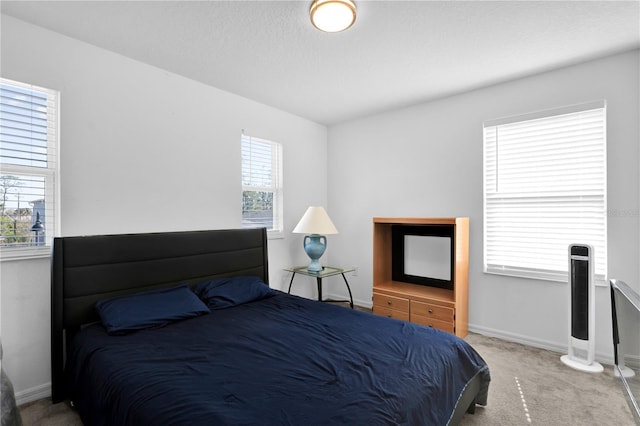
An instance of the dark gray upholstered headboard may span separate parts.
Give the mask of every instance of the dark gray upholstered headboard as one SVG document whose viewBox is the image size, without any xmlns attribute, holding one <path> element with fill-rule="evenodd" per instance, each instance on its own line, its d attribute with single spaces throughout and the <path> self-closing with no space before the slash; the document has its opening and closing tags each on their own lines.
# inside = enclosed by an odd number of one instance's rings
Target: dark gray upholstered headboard
<svg viewBox="0 0 640 426">
<path fill-rule="evenodd" d="M 137 234 L 108 235 L 55 238 L 53 244 L 51 293 L 52 312 L 51 331 L 52 397 L 54 404 L 65 399 L 64 367 L 66 346 L 81 325 L 99 320 L 94 308 L 95 302 L 101 299 L 186 283 L 192 285 L 216 277 L 251 275 L 260 276 L 268 285 L 268 259 L 266 229 L 241 229 Z"/>
</svg>

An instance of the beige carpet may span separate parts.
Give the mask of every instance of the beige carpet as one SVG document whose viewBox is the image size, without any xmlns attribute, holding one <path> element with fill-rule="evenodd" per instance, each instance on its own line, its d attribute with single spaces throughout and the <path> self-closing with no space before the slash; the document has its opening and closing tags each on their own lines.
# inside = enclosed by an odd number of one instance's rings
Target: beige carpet
<svg viewBox="0 0 640 426">
<path fill-rule="evenodd" d="M 619 380 L 613 377 L 611 366 L 606 366 L 603 374 L 590 374 L 573 370 L 561 363 L 560 354 L 470 333 L 466 339 L 483 357 L 490 367 L 492 379 L 489 391 L 489 398 L 487 407 L 477 407 L 475 415 L 465 414 L 460 426 L 490 425 L 495 426 L 542 425 L 548 426 L 595 425 L 635 426 L 634 420 L 625 399 Z M 46 399 L 20 406 L 25 426 L 68 426 L 81 425 L 79 418 L 65 403 L 53 405 Z"/>
<path fill-rule="evenodd" d="M 488 403 L 486 407 L 477 407 L 474 415 L 465 415 L 460 426 L 491 425 L 543 425 L 547 426 L 594 425 L 634 426 L 635 422 L 625 398 L 621 382 L 613 376 L 612 366 L 605 366 L 604 373 L 596 374 L 581 372 L 565 366 L 560 360 L 561 354 L 471 333 L 466 339 L 481 355 L 489 365 L 492 379 L 489 391 Z"/>
</svg>

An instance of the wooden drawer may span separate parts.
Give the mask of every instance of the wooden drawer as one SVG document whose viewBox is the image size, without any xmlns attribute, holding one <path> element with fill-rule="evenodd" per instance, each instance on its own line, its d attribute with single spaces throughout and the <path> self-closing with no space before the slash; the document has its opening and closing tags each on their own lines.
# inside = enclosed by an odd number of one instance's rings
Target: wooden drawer
<svg viewBox="0 0 640 426">
<path fill-rule="evenodd" d="M 373 313 L 375 314 L 405 321 L 409 322 L 409 314 L 410 313 L 390 308 L 384 306 L 380 306 L 374 305 L 373 309 Z"/>
<path fill-rule="evenodd" d="M 454 319 L 454 309 L 449 307 L 442 306 L 411 300 L 410 307 L 410 311 L 412 315 L 414 314 L 434 319 L 453 323 Z"/>
<path fill-rule="evenodd" d="M 373 302 L 374 308 L 388 308 L 404 312 L 409 313 L 409 299 L 402 298 L 391 296 L 384 294 L 373 292 Z"/>
<path fill-rule="evenodd" d="M 411 314 L 410 318 L 412 322 L 425 326 L 435 328 L 454 334 L 455 329 L 453 321 L 444 321 L 432 318 L 425 316 L 415 314 Z"/>
</svg>

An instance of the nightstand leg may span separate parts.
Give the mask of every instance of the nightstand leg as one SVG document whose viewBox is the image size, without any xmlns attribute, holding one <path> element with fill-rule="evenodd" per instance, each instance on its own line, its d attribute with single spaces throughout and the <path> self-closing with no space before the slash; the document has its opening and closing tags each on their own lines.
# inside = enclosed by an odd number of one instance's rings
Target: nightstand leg
<svg viewBox="0 0 640 426">
<path fill-rule="evenodd" d="M 292 272 L 292 274 L 289 286 L 288 293 L 289 295 L 290 293 L 291 287 L 295 276 L 295 272 Z"/>
<path fill-rule="evenodd" d="M 322 278 L 318 277 L 315 279 L 317 279 L 318 297 L 318 301 L 322 301 L 323 300 L 322 295 Z"/>
<path fill-rule="evenodd" d="M 352 295 L 348 282 L 343 272 L 342 274 L 341 274 L 343 278 L 349 293 L 350 301 L 350 306 L 352 310 L 354 307 Z"/>
</svg>

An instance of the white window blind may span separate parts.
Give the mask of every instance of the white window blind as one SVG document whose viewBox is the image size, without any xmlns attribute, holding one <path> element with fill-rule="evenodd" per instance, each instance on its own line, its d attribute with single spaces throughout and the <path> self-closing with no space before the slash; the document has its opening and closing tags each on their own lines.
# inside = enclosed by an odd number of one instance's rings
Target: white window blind
<svg viewBox="0 0 640 426">
<path fill-rule="evenodd" d="M 594 247 L 594 268 L 596 281 L 604 281 L 606 277 L 607 254 L 606 175 L 606 108 L 604 100 L 556 110 L 488 122 L 484 123 L 484 268 L 485 272 L 559 281 L 566 281 L 568 277 L 568 246 L 573 243 L 588 244 Z"/>
<path fill-rule="evenodd" d="M 282 149 L 279 143 L 247 136 L 242 133 L 241 142 L 242 172 L 242 228 L 266 227 L 271 237 L 276 233 L 281 233 L 283 228 L 282 197 Z"/>
<path fill-rule="evenodd" d="M 58 125 L 58 92 L 51 90 L 0 78 L 0 246 L 3 259 L 48 255 L 52 236 L 57 233 L 56 200 Z"/>
</svg>

